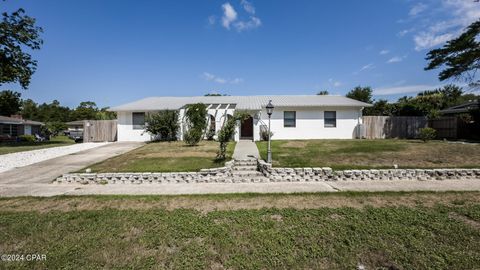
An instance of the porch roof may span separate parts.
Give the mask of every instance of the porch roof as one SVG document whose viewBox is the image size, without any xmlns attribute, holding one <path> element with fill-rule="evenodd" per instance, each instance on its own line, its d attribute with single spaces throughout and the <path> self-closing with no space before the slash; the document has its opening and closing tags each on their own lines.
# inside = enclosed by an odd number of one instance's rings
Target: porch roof
<svg viewBox="0 0 480 270">
<path fill-rule="evenodd" d="M 207 96 L 185 97 L 150 97 L 122 105 L 110 108 L 110 111 L 137 111 L 174 110 L 178 110 L 188 104 L 200 103 L 211 104 L 236 104 L 236 110 L 260 110 L 265 107 L 269 100 L 277 107 L 369 107 L 372 105 L 342 96 L 324 95 L 264 95 L 262 96 Z"/>
</svg>

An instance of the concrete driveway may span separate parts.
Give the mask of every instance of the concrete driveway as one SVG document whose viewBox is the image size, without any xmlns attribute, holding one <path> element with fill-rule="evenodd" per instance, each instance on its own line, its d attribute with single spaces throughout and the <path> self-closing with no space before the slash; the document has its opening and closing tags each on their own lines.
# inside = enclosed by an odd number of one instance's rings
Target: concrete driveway
<svg viewBox="0 0 480 270">
<path fill-rule="evenodd" d="M 44 161 L 26 166 L 17 168 L 1 173 L 0 174 L 0 184 L 23 184 L 30 184 L 49 183 L 60 175 L 79 170 L 93 164 L 124 153 L 139 147 L 143 145 L 143 143 L 133 142 L 115 142 L 99 147 L 59 157 Z"/>
</svg>

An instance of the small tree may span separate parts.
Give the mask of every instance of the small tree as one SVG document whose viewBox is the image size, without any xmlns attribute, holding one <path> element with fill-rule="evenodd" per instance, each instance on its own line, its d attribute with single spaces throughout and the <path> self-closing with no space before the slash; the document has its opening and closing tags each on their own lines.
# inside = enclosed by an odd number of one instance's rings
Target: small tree
<svg viewBox="0 0 480 270">
<path fill-rule="evenodd" d="M 186 106 L 185 114 L 187 125 L 187 130 L 184 134 L 184 141 L 189 145 L 197 145 L 200 141 L 205 133 L 207 125 L 207 108 L 205 104 L 201 103 L 194 104 L 190 104 Z"/>
<path fill-rule="evenodd" d="M 10 116 L 19 112 L 22 104 L 21 95 L 20 93 L 11 91 L 10 90 L 0 91 L 0 115 L 6 116 Z"/>
<path fill-rule="evenodd" d="M 160 136 L 160 140 L 173 141 L 177 139 L 177 134 L 180 126 L 178 120 L 178 112 L 171 110 L 165 110 L 157 113 L 151 114 L 147 116 L 146 123 L 146 132 L 147 132 L 155 136 Z"/>
<path fill-rule="evenodd" d="M 242 113 L 236 112 L 233 117 L 229 118 L 218 133 L 218 140 L 220 144 L 219 146 L 219 150 L 217 153 L 217 160 L 222 160 L 226 159 L 226 153 L 228 144 L 232 139 L 235 133 L 235 129 L 236 127 L 237 121 L 242 121 L 250 116 L 246 113 Z"/>
<path fill-rule="evenodd" d="M 356 87 L 346 94 L 346 97 L 360 101 L 367 103 L 371 103 L 373 102 L 372 97 L 372 91 L 371 87 L 366 87 L 358 86 Z"/>
</svg>

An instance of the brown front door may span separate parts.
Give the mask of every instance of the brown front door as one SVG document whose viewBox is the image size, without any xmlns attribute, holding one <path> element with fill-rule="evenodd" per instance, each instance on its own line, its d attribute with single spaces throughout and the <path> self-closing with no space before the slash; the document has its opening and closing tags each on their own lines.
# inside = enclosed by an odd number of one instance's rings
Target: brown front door
<svg viewBox="0 0 480 270">
<path fill-rule="evenodd" d="M 243 139 L 253 139 L 253 119 L 250 115 L 250 117 L 244 120 L 241 124 L 241 129 L 240 138 Z"/>
</svg>

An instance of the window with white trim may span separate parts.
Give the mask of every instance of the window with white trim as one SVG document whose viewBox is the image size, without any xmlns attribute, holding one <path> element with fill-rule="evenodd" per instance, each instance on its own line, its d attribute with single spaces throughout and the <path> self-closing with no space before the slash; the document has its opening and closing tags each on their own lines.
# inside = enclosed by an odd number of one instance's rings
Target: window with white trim
<svg viewBox="0 0 480 270">
<path fill-rule="evenodd" d="M 296 127 L 296 112 L 294 111 L 284 111 L 284 127 Z"/>
<path fill-rule="evenodd" d="M 144 129 L 145 127 L 145 113 L 143 112 L 133 112 L 132 115 L 132 121 L 133 129 Z"/>
<path fill-rule="evenodd" d="M 324 127 L 331 128 L 337 127 L 336 126 L 336 111 L 325 111 L 324 114 Z"/>
</svg>

